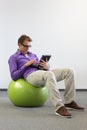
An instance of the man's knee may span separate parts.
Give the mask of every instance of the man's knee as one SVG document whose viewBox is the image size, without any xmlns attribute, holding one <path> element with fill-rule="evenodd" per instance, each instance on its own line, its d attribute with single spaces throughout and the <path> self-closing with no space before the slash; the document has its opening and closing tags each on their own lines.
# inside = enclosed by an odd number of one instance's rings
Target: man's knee
<svg viewBox="0 0 87 130">
<path fill-rule="evenodd" d="M 74 76 L 74 72 L 73 69 L 69 69 L 67 70 L 69 74 Z"/>
<path fill-rule="evenodd" d="M 51 71 L 47 71 L 46 75 L 47 75 L 48 78 L 54 78 L 55 76 L 53 72 Z"/>
</svg>

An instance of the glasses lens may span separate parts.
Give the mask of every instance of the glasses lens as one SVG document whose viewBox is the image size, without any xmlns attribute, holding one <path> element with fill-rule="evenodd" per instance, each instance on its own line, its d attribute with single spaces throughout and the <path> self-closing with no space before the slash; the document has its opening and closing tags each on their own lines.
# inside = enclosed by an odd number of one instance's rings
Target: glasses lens
<svg viewBox="0 0 87 130">
<path fill-rule="evenodd" d="M 23 45 L 23 46 L 29 48 L 27 47 L 31 47 L 31 45 L 26 45 L 22 43 L 20 44 Z"/>
</svg>

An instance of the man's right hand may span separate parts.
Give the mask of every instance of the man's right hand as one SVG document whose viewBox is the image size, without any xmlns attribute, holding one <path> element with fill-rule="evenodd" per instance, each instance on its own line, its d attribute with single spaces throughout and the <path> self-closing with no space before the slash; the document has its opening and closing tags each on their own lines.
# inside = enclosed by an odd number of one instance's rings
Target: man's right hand
<svg viewBox="0 0 87 130">
<path fill-rule="evenodd" d="M 25 63 L 25 66 L 29 66 L 35 62 L 36 61 L 32 59 L 32 60 L 29 61 Z"/>
</svg>

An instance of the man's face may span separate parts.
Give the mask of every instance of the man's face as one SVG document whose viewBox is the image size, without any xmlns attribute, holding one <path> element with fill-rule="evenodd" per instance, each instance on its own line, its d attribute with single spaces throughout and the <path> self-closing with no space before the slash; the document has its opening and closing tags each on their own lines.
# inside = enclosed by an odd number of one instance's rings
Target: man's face
<svg viewBox="0 0 87 130">
<path fill-rule="evenodd" d="M 19 43 L 19 49 L 22 53 L 26 54 L 28 52 L 29 48 L 30 46 L 31 48 L 31 45 L 29 41 L 25 40 L 24 43 Z"/>
</svg>

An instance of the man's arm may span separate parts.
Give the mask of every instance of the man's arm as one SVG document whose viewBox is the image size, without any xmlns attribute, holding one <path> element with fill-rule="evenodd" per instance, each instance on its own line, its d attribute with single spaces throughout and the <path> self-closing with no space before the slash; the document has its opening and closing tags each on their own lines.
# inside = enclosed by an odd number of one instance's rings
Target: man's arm
<svg viewBox="0 0 87 130">
<path fill-rule="evenodd" d="M 25 72 L 26 66 L 22 66 L 19 70 L 17 66 L 17 61 L 16 57 L 12 56 L 11 56 L 8 62 L 9 64 L 9 66 L 11 77 L 13 80 L 17 80 L 17 79 L 22 77 L 23 73 Z"/>
</svg>

